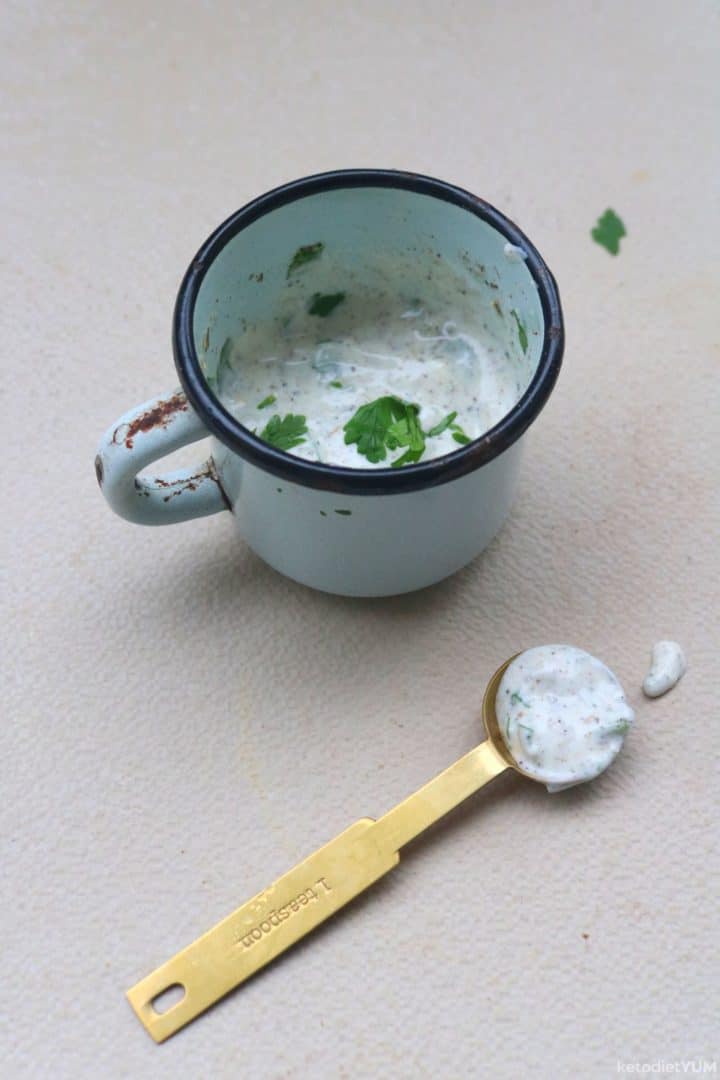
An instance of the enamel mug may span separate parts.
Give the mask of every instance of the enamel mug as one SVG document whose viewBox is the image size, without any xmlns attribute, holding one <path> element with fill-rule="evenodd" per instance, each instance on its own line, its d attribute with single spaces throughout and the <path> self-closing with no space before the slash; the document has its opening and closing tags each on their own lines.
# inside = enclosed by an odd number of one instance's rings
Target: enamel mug
<svg viewBox="0 0 720 1080">
<path fill-rule="evenodd" d="M 377 596 L 407 592 L 435 583 L 464 566 L 486 547 L 509 513 L 515 487 L 523 436 L 548 399 L 560 369 L 564 342 L 562 314 L 556 283 L 537 250 L 513 223 L 486 202 L 446 182 L 410 173 L 381 170 L 348 170 L 322 174 L 292 182 L 263 195 L 236 212 L 214 232 L 192 260 L 179 289 L 173 320 L 173 350 L 181 387 L 124 413 L 103 437 L 96 459 L 97 478 L 109 506 L 124 518 L 142 525 L 172 524 L 223 511 L 232 512 L 243 539 L 272 567 L 301 583 L 333 593 L 355 596 Z M 371 282 L 374 253 L 411 254 L 419 274 L 438 257 L 446 260 L 476 299 L 488 327 L 513 362 L 526 366 L 527 389 L 505 417 L 479 438 L 447 455 L 399 468 L 352 469 L 307 460 L 272 447 L 239 423 L 213 393 L 224 342 L 241 339 L 244 324 L 270 318 L 288 287 L 288 267 L 295 251 L 320 244 Z M 211 435 L 211 457 L 194 468 L 147 477 L 138 474 L 175 449 Z M 312 289 L 312 266 L 302 271 Z"/>
</svg>

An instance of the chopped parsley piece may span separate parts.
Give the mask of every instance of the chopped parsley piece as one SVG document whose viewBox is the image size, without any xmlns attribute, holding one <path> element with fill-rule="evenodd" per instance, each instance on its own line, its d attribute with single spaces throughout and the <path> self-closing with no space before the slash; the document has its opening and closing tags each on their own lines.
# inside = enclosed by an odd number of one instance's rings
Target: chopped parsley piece
<svg viewBox="0 0 720 1080">
<path fill-rule="evenodd" d="M 335 309 L 345 298 L 346 294 L 343 291 L 338 293 L 324 294 L 317 293 L 313 295 L 308 309 L 308 313 L 323 318 L 329 316 Z"/>
<path fill-rule="evenodd" d="M 441 421 L 429 430 L 426 434 L 430 437 L 440 436 L 455 420 L 457 416 L 457 410 L 449 414 Z"/>
<path fill-rule="evenodd" d="M 298 248 L 288 266 L 287 273 L 288 278 L 296 271 L 310 262 L 319 258 L 323 251 L 325 246 L 323 242 L 318 242 L 311 244 L 302 246 Z"/>
<path fill-rule="evenodd" d="M 402 464 L 418 460 L 425 447 L 424 437 L 417 420 L 418 406 L 407 403 L 390 394 L 359 407 L 351 418 L 344 426 L 346 445 L 357 444 L 357 451 L 373 464 L 386 460 L 387 451 L 407 446 L 407 452 L 392 465 Z"/>
<path fill-rule="evenodd" d="M 402 465 L 418 462 L 425 448 L 425 437 L 418 421 L 419 408 L 415 405 L 406 405 L 406 415 L 393 423 L 388 430 L 386 441 L 388 449 L 406 448 L 406 452 L 392 462 L 392 467 L 397 467 Z"/>
<path fill-rule="evenodd" d="M 520 693 L 514 692 L 511 694 L 510 701 L 512 705 L 522 704 L 524 707 L 528 708 L 532 707 L 521 697 Z"/>
<path fill-rule="evenodd" d="M 472 441 L 468 435 L 463 430 L 460 425 L 453 422 L 450 426 L 450 431 L 451 429 L 453 439 L 457 442 L 462 445 L 468 444 Z"/>
<path fill-rule="evenodd" d="M 624 223 L 612 209 L 608 208 L 598 220 L 596 225 L 591 231 L 591 235 L 594 241 L 604 247 L 612 255 L 618 255 L 620 248 L 620 239 L 627 235 Z"/>
<path fill-rule="evenodd" d="M 511 313 L 517 323 L 519 341 L 524 354 L 527 353 L 528 345 L 528 338 L 525 326 L 520 319 L 516 310 L 512 309 Z"/>
<path fill-rule="evenodd" d="M 374 465 L 385 460 L 388 452 L 403 448 L 404 453 L 390 463 L 393 468 L 418 462 L 425 451 L 427 438 L 438 436 L 449 429 L 454 440 L 464 445 L 472 441 L 456 421 L 457 411 L 453 411 L 427 432 L 423 432 L 419 419 L 419 406 L 406 402 L 394 395 L 386 395 L 358 408 L 344 427 L 346 446 L 356 443 L 358 452 Z"/>
<path fill-rule="evenodd" d="M 287 451 L 303 443 L 307 432 L 306 417 L 299 415 L 287 414 L 283 419 L 275 413 L 260 434 L 260 438 L 279 449 Z"/>
<path fill-rule="evenodd" d="M 339 380 L 334 380 L 329 383 L 330 387 L 336 388 L 338 389 L 343 388 L 343 383 Z"/>
<path fill-rule="evenodd" d="M 263 409 L 268 407 L 274 404 L 277 400 L 276 395 L 270 394 L 257 404 L 257 409 Z"/>
<path fill-rule="evenodd" d="M 221 348 L 217 367 L 215 377 L 219 381 L 225 369 L 231 367 L 230 361 L 234 347 L 234 343 L 232 338 L 228 337 Z"/>
</svg>

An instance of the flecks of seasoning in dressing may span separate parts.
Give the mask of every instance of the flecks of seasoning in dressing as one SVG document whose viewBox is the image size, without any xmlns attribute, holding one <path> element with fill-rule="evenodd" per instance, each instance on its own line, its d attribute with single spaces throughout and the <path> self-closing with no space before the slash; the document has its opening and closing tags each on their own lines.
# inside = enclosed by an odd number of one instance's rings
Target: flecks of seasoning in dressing
<svg viewBox="0 0 720 1080">
<path fill-rule="evenodd" d="M 679 644 L 673 641 L 664 640 L 656 643 L 652 648 L 651 667 L 642 685 L 645 695 L 652 698 L 659 697 L 674 687 L 687 670 L 687 662 L 683 651 Z"/>
<path fill-rule="evenodd" d="M 595 778 L 611 764 L 622 747 L 625 736 L 634 719 L 634 714 L 615 675 L 601 661 L 584 651 L 569 645 L 547 645 L 533 648 L 519 655 L 508 667 L 501 681 L 496 699 L 496 713 L 503 739 L 512 757 L 524 771 L 545 784 L 551 793 Z"/>
<path fill-rule="evenodd" d="M 348 276 L 347 270 L 338 264 L 334 281 L 342 281 L 343 290 L 326 295 L 313 290 L 308 301 L 292 288 L 276 318 L 248 325 L 240 338 L 227 340 L 217 371 L 218 393 L 226 407 L 249 429 L 260 432 L 266 418 L 257 409 L 272 396 L 272 413 L 304 416 L 308 435 L 288 452 L 303 458 L 355 468 L 388 467 L 390 459 L 374 462 L 359 454 L 357 445 L 345 443 L 345 426 L 360 407 L 388 394 L 418 405 L 421 428 L 427 432 L 453 412 L 468 442 L 482 436 L 511 410 L 527 388 L 532 372 L 527 353 L 527 335 L 514 356 L 488 333 L 484 315 L 475 300 L 465 294 L 463 283 L 439 262 L 430 281 L 403 295 L 395 291 L 393 276 L 387 275 L 388 288 L 372 287 Z M 448 426 L 427 442 L 421 458 L 425 460 L 459 450 L 455 427 Z M 320 260 L 314 246 L 302 250 L 304 263 L 311 259 L 312 274 L 321 266 L 326 277 L 319 284 L 332 283 L 333 262 L 326 251 Z M 291 283 L 305 273 L 296 254 L 289 268 Z"/>
</svg>

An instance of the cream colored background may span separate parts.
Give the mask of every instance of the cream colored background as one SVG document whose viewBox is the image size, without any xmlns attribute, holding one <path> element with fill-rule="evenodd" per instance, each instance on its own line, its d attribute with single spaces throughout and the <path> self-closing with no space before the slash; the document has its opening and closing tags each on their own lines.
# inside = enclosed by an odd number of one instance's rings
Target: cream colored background
<svg viewBox="0 0 720 1080">
<path fill-rule="evenodd" d="M 718 230 L 718 9 L 716 3 L 330 3 L 53 3 L 11 4 L 2 65 L 6 210 L 3 241 L 4 647 L 1 814 L 5 895 L 2 911 L 3 1077 L 408 1077 L 613 1077 L 617 1062 L 717 1058 L 717 824 Z M 537 243 L 559 280 L 569 331 L 565 367 L 551 402 L 532 432 L 515 514 L 487 554 L 446 584 L 404 599 L 358 602 L 316 594 L 279 577 L 242 546 L 227 515 L 170 529 L 142 530 L 111 516 L 96 487 L 91 463 L 99 434 L 122 410 L 174 384 L 168 329 L 177 282 L 197 246 L 221 219 L 258 192 L 308 172 L 363 164 L 422 170 L 462 184 L 504 209 Z M 124 1001 L 125 989 L 312 849 L 363 814 L 378 815 L 481 738 L 477 712 L 486 677 L 512 650 L 552 640 L 572 641 L 603 656 L 626 684 L 638 722 L 618 765 L 590 789 L 552 798 L 519 778 L 505 777 L 407 852 L 398 870 L 364 899 L 174 1040 L 154 1047 Z M 687 647 L 691 671 L 670 697 L 647 704 L 638 691 L 653 640 L 672 635 Z M 590 241 L 589 228 L 609 204 L 624 217 L 629 233 L 616 260 Z"/>
</svg>

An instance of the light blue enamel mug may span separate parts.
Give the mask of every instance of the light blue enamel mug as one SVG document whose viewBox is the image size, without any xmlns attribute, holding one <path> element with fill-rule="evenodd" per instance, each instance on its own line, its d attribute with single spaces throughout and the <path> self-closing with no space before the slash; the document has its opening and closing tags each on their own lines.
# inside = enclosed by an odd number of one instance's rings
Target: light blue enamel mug
<svg viewBox="0 0 720 1080">
<path fill-rule="evenodd" d="M 126 412 L 105 434 L 95 459 L 98 482 L 109 505 L 122 517 L 142 525 L 171 524 L 230 510 L 243 537 L 255 552 L 281 573 L 314 588 L 350 596 L 378 596 L 411 591 L 437 582 L 464 566 L 486 547 L 507 516 L 514 494 L 523 436 L 548 399 L 560 369 L 564 344 L 562 312 L 556 283 L 536 248 L 503 214 L 470 193 L 442 181 L 410 173 L 382 170 L 345 170 L 317 175 L 281 186 L 238 210 L 213 233 L 191 262 L 179 290 L 173 319 L 173 349 L 181 387 Z M 481 437 L 451 453 L 401 468 L 355 469 L 307 460 L 271 446 L 236 420 L 214 393 L 223 342 L 241 339 L 245 323 L 269 319 L 288 290 L 287 264 L 294 251 L 320 243 L 358 275 L 373 273 L 373 254 L 381 251 L 412 259 L 419 275 L 439 256 L 467 284 L 495 337 L 526 371 L 526 389 L 507 415 Z M 211 435 L 211 457 L 194 468 L 146 478 L 141 471 L 179 447 Z M 311 267 L 305 285 L 312 290 Z"/>
</svg>

